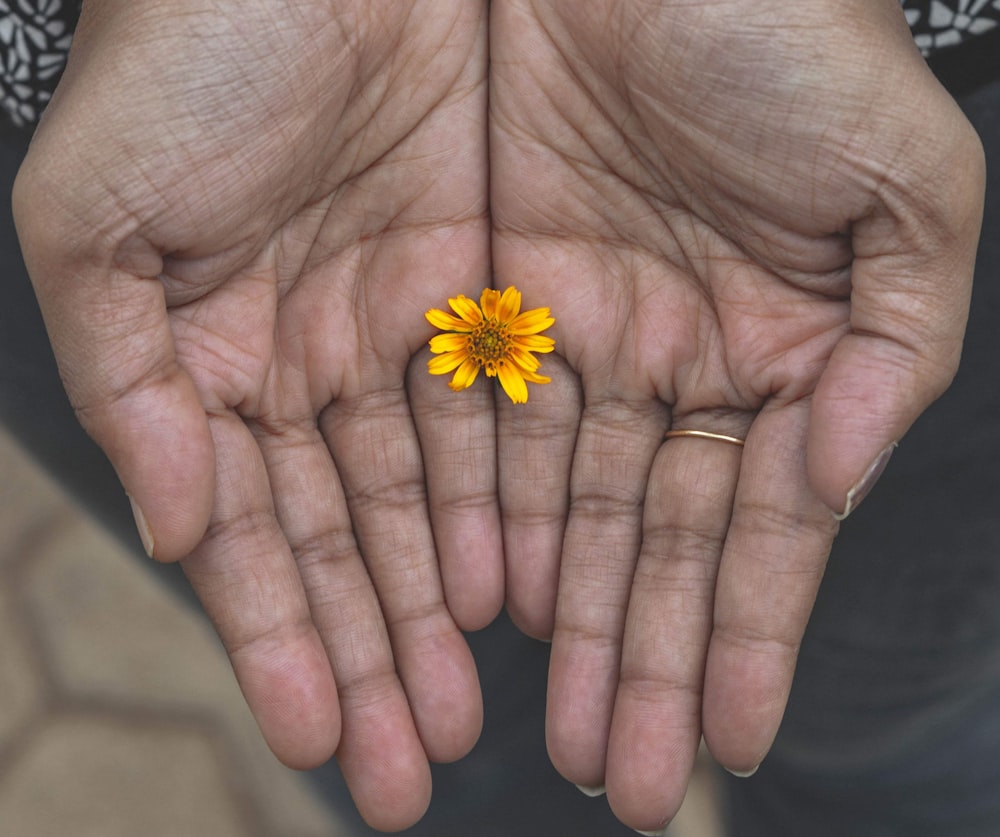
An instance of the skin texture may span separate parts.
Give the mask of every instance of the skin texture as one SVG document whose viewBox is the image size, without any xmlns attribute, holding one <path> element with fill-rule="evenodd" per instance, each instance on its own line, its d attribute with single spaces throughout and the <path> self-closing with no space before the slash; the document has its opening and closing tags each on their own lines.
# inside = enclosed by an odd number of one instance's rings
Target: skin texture
<svg viewBox="0 0 1000 837">
<path fill-rule="evenodd" d="M 157 560 L 180 560 L 229 652 L 244 693 L 272 749 L 288 764 L 305 768 L 337 755 L 362 815 L 378 829 L 401 829 L 421 816 L 430 795 L 428 761 L 457 759 L 473 745 L 483 719 L 475 669 L 459 630 L 485 626 L 504 603 L 524 631 L 552 641 L 547 738 L 552 761 L 570 782 L 606 787 L 614 812 L 632 828 L 660 829 L 679 807 L 701 735 L 723 766 L 749 771 L 764 757 L 780 722 L 802 634 L 848 492 L 951 379 L 959 357 L 981 207 L 983 175 L 977 138 L 915 52 L 896 0 L 674 2 L 471 0 L 336 3 L 181 0 L 94 0 L 86 5 L 67 71 L 17 181 L 14 207 L 25 254 L 70 399 L 144 516 Z M 557 344 L 526 404 L 516 408 L 483 384 L 456 395 L 426 373 L 427 309 L 494 283 L 518 285 L 526 307 L 552 306 Z M 709 430 L 747 438 L 746 448 L 693 438 L 662 441 L 668 426 Z"/>
<path fill-rule="evenodd" d="M 430 797 L 429 760 L 452 760 L 466 753 L 478 736 L 482 714 L 477 675 L 460 630 L 491 622 L 503 604 L 503 568 L 497 509 L 492 399 L 483 389 L 463 400 L 407 398 L 406 371 L 433 331 L 422 315 L 459 291 L 475 296 L 489 280 L 486 163 L 486 20 L 483 7 L 465 2 L 242 2 L 233 6 L 196 0 L 88 3 L 63 82 L 19 176 L 15 200 L 24 250 L 69 395 L 84 425 L 108 454 L 154 537 L 154 558 L 181 561 L 229 653 L 242 689 L 272 750 L 292 767 L 311 767 L 337 755 L 362 814 L 377 828 L 400 829 L 420 817 Z M 425 472 L 416 425 L 451 445 Z"/>
<path fill-rule="evenodd" d="M 624 823 L 647 831 L 661 828 L 679 808 L 701 735 L 723 766 L 745 773 L 766 755 L 781 719 L 804 629 L 848 492 L 950 381 L 958 362 L 980 218 L 983 176 L 979 141 L 916 53 L 896 2 L 593 2 L 510 0 L 492 7 L 490 126 L 494 272 L 518 279 L 526 299 L 553 305 L 562 380 L 538 394 L 531 427 L 500 405 L 500 487 L 511 613 L 527 632 L 552 639 L 547 730 L 550 758 L 566 778 L 585 787 L 606 786 L 609 803 Z M 746 447 L 689 438 L 662 441 L 667 427 L 703 429 L 746 438 Z"/>
</svg>

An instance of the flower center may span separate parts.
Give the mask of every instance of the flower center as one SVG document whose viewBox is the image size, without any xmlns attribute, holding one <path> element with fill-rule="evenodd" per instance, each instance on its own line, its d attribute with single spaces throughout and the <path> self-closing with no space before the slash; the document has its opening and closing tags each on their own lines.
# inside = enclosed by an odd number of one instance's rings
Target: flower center
<svg viewBox="0 0 1000 837">
<path fill-rule="evenodd" d="M 495 374 L 497 366 L 502 364 L 506 357 L 511 345 L 509 330 L 495 319 L 488 319 L 481 322 L 472 332 L 470 336 L 469 352 L 472 357 L 490 376 Z"/>
</svg>

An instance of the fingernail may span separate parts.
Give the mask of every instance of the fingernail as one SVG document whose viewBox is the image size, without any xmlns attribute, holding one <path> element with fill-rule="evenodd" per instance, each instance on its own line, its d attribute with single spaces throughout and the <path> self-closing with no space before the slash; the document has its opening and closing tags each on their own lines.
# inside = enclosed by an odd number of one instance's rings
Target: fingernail
<svg viewBox="0 0 1000 837">
<path fill-rule="evenodd" d="M 145 517 L 141 509 L 131 496 L 128 497 L 130 503 L 136 527 L 145 551 L 148 557 L 152 558 L 155 544 L 153 536 Z"/>
<path fill-rule="evenodd" d="M 576 786 L 579 791 L 585 795 L 592 798 L 600 797 L 606 793 L 606 789 L 604 785 L 591 787 L 577 784 Z"/>
<path fill-rule="evenodd" d="M 636 833 L 644 836 L 645 837 L 666 837 L 669 831 L 669 826 L 668 826 L 660 830 L 655 831 L 651 831 L 637 830 Z"/>
<path fill-rule="evenodd" d="M 884 471 L 898 443 L 894 441 L 878 455 L 865 472 L 859 481 L 853 486 L 848 491 L 844 510 L 840 513 L 834 513 L 835 520 L 841 521 L 845 519 L 858 507 L 874 486 Z"/>
<path fill-rule="evenodd" d="M 761 764 L 759 764 L 746 771 L 740 771 L 728 768 L 725 768 L 727 772 L 736 777 L 742 779 L 749 778 L 757 772 Z"/>
</svg>

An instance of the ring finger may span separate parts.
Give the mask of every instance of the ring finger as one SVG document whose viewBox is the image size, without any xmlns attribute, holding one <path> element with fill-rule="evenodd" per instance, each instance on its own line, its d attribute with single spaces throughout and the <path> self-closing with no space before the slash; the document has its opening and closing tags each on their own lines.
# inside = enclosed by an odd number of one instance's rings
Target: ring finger
<svg viewBox="0 0 1000 837">
<path fill-rule="evenodd" d="M 633 827 L 656 830 L 669 821 L 680 807 L 701 737 L 701 704 L 705 659 L 712 627 L 714 590 L 719 562 L 728 527 L 742 455 L 740 420 L 734 418 L 733 426 L 719 432 L 677 431 L 678 420 L 654 459 L 644 510 L 642 546 L 633 580 L 626 621 L 620 673 L 609 739 L 606 782 L 609 802 L 618 817 Z M 689 415 L 682 420 L 685 428 L 711 428 L 713 419 Z"/>
</svg>

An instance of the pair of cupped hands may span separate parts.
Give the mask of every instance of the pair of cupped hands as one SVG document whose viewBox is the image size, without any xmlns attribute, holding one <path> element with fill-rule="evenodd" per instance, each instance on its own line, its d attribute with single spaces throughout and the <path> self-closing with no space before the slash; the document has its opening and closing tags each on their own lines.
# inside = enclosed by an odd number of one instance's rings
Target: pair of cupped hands
<svg viewBox="0 0 1000 837">
<path fill-rule="evenodd" d="M 555 766 L 572 783 L 605 790 L 617 816 L 635 829 L 659 830 L 679 808 L 700 739 L 727 769 L 748 772 L 764 758 L 781 720 L 801 639 L 840 515 L 859 502 L 896 440 L 949 382 L 959 360 L 982 204 L 983 162 L 976 135 L 914 49 L 897 0 L 592 0 L 90 0 L 85 7 L 66 73 L 37 133 L 14 192 L 19 234 L 71 403 L 118 471 L 153 557 L 181 563 L 228 651 L 240 685 L 270 747 L 287 764 L 305 769 L 336 755 L 362 815 L 377 829 L 401 829 L 420 817 L 430 797 L 429 761 L 457 760 L 475 744 L 483 720 L 477 673 L 461 631 L 485 627 L 504 606 L 527 634 L 552 641 L 546 743 Z M 540 370 L 554 379 L 516 407 L 488 380 L 458 394 L 427 373 L 428 309 L 509 284 L 523 292 L 525 308 L 551 307 L 557 345 Z M 746 437 L 746 446 L 663 435 L 670 426 Z"/>
</svg>

